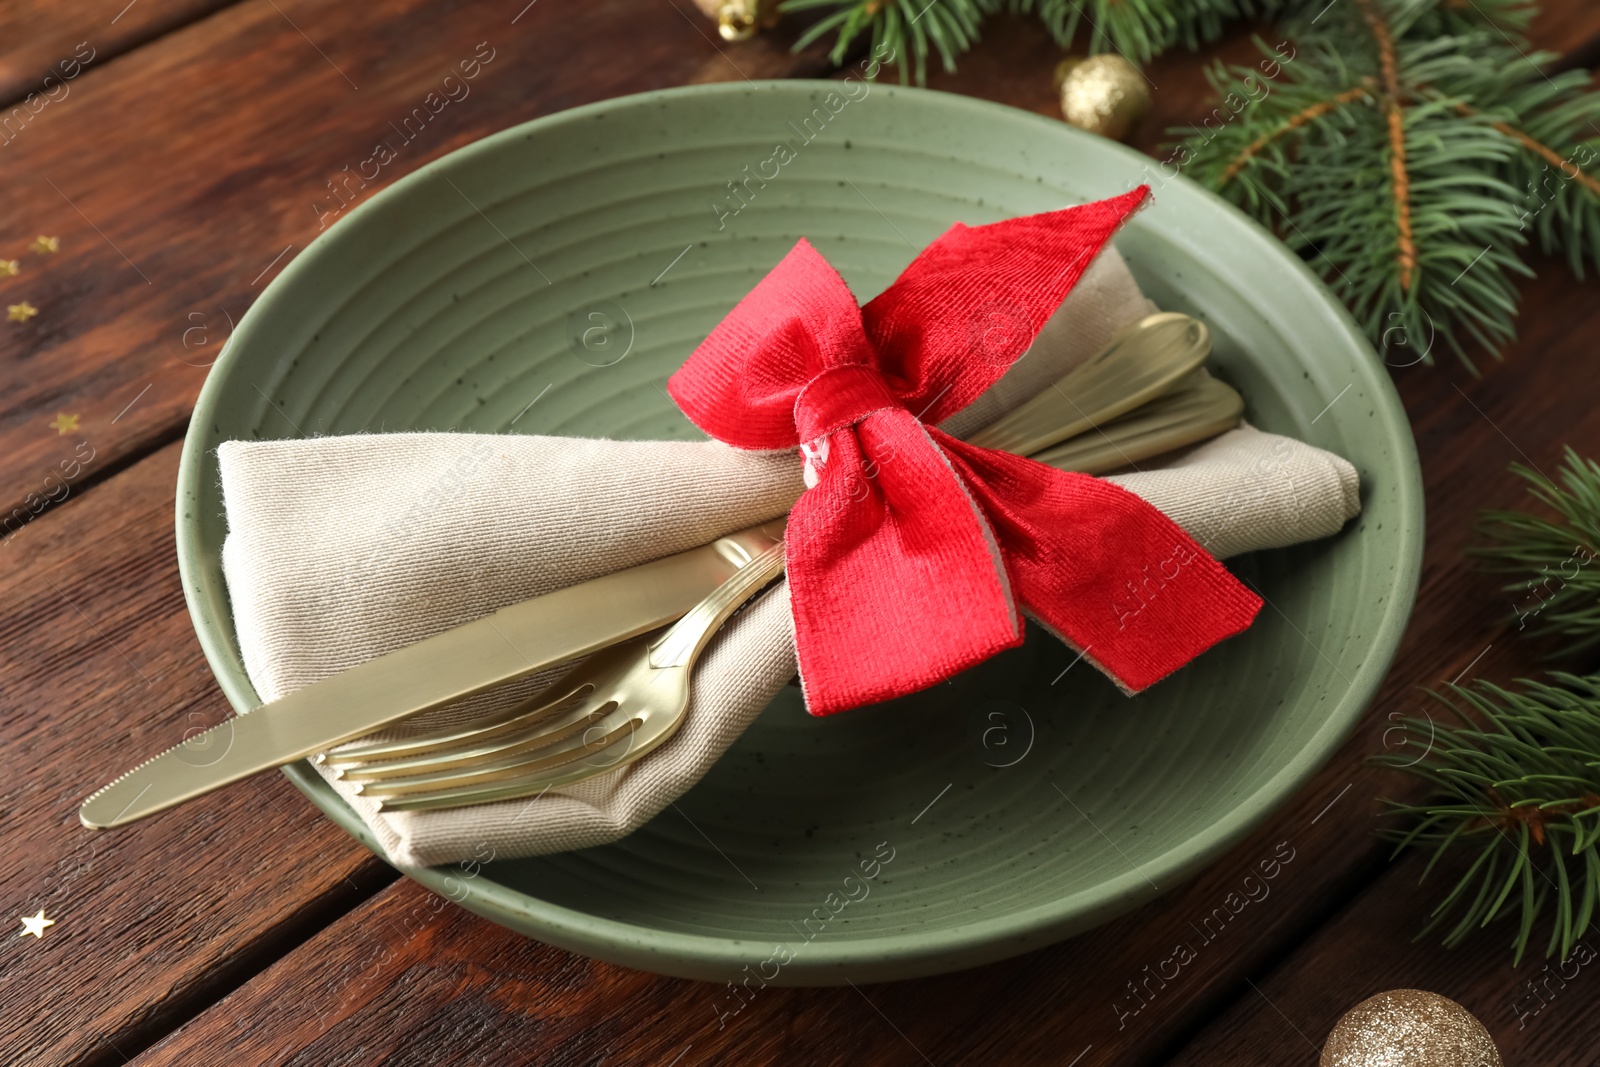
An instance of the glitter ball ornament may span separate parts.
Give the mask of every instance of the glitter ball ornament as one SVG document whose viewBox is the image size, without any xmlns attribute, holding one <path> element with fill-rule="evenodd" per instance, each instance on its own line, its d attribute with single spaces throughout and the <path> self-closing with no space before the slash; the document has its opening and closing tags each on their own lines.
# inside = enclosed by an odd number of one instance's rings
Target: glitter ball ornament
<svg viewBox="0 0 1600 1067">
<path fill-rule="evenodd" d="M 726 41 L 742 41 L 753 37 L 758 30 L 773 23 L 777 4 L 764 0 L 695 0 L 696 6 L 707 16 L 717 21 L 720 35 Z"/>
<path fill-rule="evenodd" d="M 1139 70 L 1121 56 L 1107 53 L 1083 59 L 1067 59 L 1057 66 L 1055 77 L 1063 115 L 1070 124 L 1115 140 L 1123 140 L 1131 134 L 1149 111 L 1151 102 L 1148 84 Z"/>
<path fill-rule="evenodd" d="M 1487 1030 L 1470 1012 L 1450 999 L 1425 991 L 1406 989 L 1383 993 L 1365 1000 L 1345 1014 L 1334 1027 L 1321 1054 L 1320 1067 L 1504 1067 L 1501 1057 Z"/>
</svg>

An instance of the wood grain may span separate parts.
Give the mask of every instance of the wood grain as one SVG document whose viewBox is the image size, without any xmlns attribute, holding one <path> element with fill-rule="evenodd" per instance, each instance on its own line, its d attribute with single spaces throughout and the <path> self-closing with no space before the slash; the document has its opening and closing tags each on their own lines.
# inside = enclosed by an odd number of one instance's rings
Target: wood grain
<svg viewBox="0 0 1600 1067">
<path fill-rule="evenodd" d="M 1451 998 L 1470 1010 L 1486 1027 L 1508 1065 L 1589 1065 L 1600 1036 L 1600 1018 L 1591 1009 L 1600 988 L 1600 939 L 1591 932 L 1566 962 L 1530 958 L 1514 968 L 1509 947 L 1510 931 L 1503 926 L 1481 934 L 1455 952 L 1437 948 L 1437 934 L 1415 940 L 1426 915 L 1437 902 L 1439 875 L 1419 886 L 1423 858 L 1412 857 L 1396 865 L 1277 968 L 1244 987 L 1238 1002 L 1170 1061 L 1174 1067 L 1209 1067 L 1223 1061 L 1235 1067 L 1275 1067 L 1287 1063 L 1312 1063 L 1338 1018 L 1365 998 L 1393 989 L 1425 989 Z"/>
<path fill-rule="evenodd" d="M 9 105 L 23 100 L 29 92 L 47 93 L 52 104 L 64 103 L 71 91 L 71 83 L 85 67 L 100 64 L 227 5 L 235 0 L 60 0 L 13 0 L 0 6 L 0 104 Z M 11 139 L 0 133 L 0 143 Z M 27 123 L 20 122 L 14 133 Z"/>
<path fill-rule="evenodd" d="M 1507 634 L 1505 598 L 1462 558 L 1476 509 L 1523 502 L 1505 464 L 1516 458 L 1552 469 L 1565 442 L 1600 456 L 1587 337 L 1594 323 L 1591 291 L 1551 263 L 1528 288 L 1521 343 L 1477 381 L 1452 364 L 1394 369 L 1422 452 L 1430 521 L 1422 591 L 1399 658 L 1364 725 L 1303 792 L 1214 868 L 1137 913 L 1063 945 L 960 975 L 860 989 L 762 990 L 737 1017 L 718 1022 L 721 987 L 656 977 L 583 959 L 515 936 L 401 880 L 363 901 L 387 874 L 272 775 L 113 836 L 85 837 L 73 814 L 84 789 L 225 712 L 189 631 L 171 558 L 173 446 L 82 492 L 97 477 L 174 437 L 232 317 L 315 231 L 314 202 L 327 179 L 432 87 L 439 70 L 487 39 L 497 54 L 455 116 L 429 127 L 392 177 L 500 126 L 588 100 L 679 82 L 823 72 L 816 51 L 792 58 L 781 35 L 732 48 L 711 40 L 686 0 L 534 6 L 513 26 L 514 7 L 393 0 L 368 7 L 249 0 L 82 75 L 59 111 L 46 110 L 15 145 L 12 217 L 0 222 L 0 257 L 39 232 L 61 232 L 64 250 L 0 284 L 6 303 L 27 297 L 45 313 L 0 335 L 0 443 L 9 457 L 0 500 L 41 501 L 42 516 L 5 542 L 7 611 L 0 619 L 0 750 L 29 770 L 0 795 L 10 865 L 0 887 L 21 916 L 44 906 L 60 926 L 0 948 L 0 1058 L 30 1063 L 208 1064 L 226 1047 L 230 1062 L 315 1064 L 924 1063 L 1114 1064 L 1306 1062 L 1337 1014 L 1377 987 L 1429 983 L 1478 1009 L 1499 1038 L 1508 1031 L 1504 939 L 1485 937 L 1461 954 L 1406 942 L 1429 895 L 1406 894 L 1413 867 L 1387 868 L 1372 834 L 1374 799 L 1410 783 L 1362 764 L 1423 686 L 1468 670 L 1500 679 L 1535 670 L 1535 649 Z M 1001 19 L 943 87 L 1054 114 L 1048 74 L 1059 54 L 1031 24 Z M 1521 1061 L 1565 1067 L 1587 1062 L 1586 975 L 1510 1040 Z M 1205 110 L 1200 58 L 1176 53 L 1150 67 L 1157 105 L 1139 144 Z M 1169 981 L 1150 975 L 1266 861 L 1276 860 L 1269 895 L 1246 906 Z M 1563 1 L 1535 32 L 1546 45 L 1600 41 L 1600 10 Z M 62 436 L 44 425 L 58 412 L 80 414 L 81 431 Z M 94 458 L 67 474 L 78 441 L 93 441 Z M 1249 59 L 1242 33 L 1221 50 Z"/>
<path fill-rule="evenodd" d="M 794 56 L 783 33 L 727 46 L 688 0 L 588 0 L 581 4 L 527 4 L 457 4 L 444 0 L 386 0 L 365 4 L 320 4 L 306 0 L 247 0 L 102 67 L 93 64 L 72 82 L 71 96 L 34 116 L 25 133 L 4 147 L 9 211 L 0 222 L 0 258 L 22 258 L 22 274 L 0 280 L 0 305 L 27 300 L 41 312 L 27 324 L 0 323 L 0 452 L 9 458 L 0 485 L 0 517 L 41 503 L 26 496 L 55 459 L 57 414 L 75 415 L 95 439 L 104 466 L 147 452 L 178 433 L 230 328 L 274 275 L 315 236 L 333 177 L 371 155 L 371 148 L 463 62 L 485 55 L 463 98 L 438 114 L 364 190 L 363 197 L 438 156 L 504 127 L 594 100 L 671 85 L 829 71 L 817 48 Z M 27 255 L 24 248 L 39 233 L 60 236 L 56 255 Z"/>
<path fill-rule="evenodd" d="M 0 707 L 0 760 L 8 769 L 0 788 L 0 919 L 0 1062 L 29 1065 L 122 1063 L 131 1054 L 394 877 L 394 873 L 322 817 L 280 774 L 266 775 L 123 831 L 94 833 L 79 826 L 77 807 L 83 797 L 140 761 L 230 714 L 201 655 L 184 607 L 174 554 L 172 500 L 178 450 L 174 445 L 50 512 L 5 543 L 0 585 L 0 647 L 5 648 Z M 43 909 L 56 923 L 39 939 L 18 935 L 18 918 Z M 94 455 L 94 438 L 74 437 L 57 446 L 63 459 Z"/>
</svg>

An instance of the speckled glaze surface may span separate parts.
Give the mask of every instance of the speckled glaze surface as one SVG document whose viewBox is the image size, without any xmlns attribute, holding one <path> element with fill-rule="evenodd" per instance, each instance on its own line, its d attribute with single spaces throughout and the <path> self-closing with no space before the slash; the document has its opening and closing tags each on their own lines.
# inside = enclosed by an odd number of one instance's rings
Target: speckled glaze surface
<svg viewBox="0 0 1600 1067">
<path fill-rule="evenodd" d="M 1173 888 L 1240 839 L 1329 757 L 1359 719 L 1395 652 L 1415 594 L 1424 525 L 1419 472 L 1407 422 L 1384 368 L 1337 302 L 1300 262 L 1251 221 L 1192 183 L 1156 178 L 1156 200 L 1118 239 L 1145 292 L 1164 307 L 1203 316 L 1216 336 L 1215 367 L 1245 394 L 1251 421 L 1345 455 L 1361 471 L 1364 513 L 1337 538 L 1232 562 L 1271 602 L 1253 628 L 1132 701 L 1044 635 L 924 695 L 819 721 L 806 717 L 797 690 L 783 693 L 699 786 L 647 826 L 615 845 L 544 858 L 407 873 L 494 921 L 565 948 L 647 970 L 722 981 L 749 965 L 780 985 L 906 978 L 988 962 L 1073 935 Z M 954 221 L 982 223 L 1119 193 L 1155 173 L 1145 156 L 1051 120 L 967 98 L 881 85 L 848 100 L 831 81 L 697 86 L 608 101 L 511 128 L 429 165 L 354 209 L 284 268 L 240 324 L 202 391 L 185 446 L 177 499 L 179 560 L 193 621 L 219 682 L 237 708 L 258 704 L 236 651 L 219 554 L 225 530 L 214 449 L 223 440 L 412 429 L 674 438 L 696 434 L 659 387 L 710 328 L 802 235 L 813 241 L 864 299 L 885 286 L 921 247 Z M 305 767 L 288 773 L 336 822 L 371 844 L 358 819 Z"/>
</svg>

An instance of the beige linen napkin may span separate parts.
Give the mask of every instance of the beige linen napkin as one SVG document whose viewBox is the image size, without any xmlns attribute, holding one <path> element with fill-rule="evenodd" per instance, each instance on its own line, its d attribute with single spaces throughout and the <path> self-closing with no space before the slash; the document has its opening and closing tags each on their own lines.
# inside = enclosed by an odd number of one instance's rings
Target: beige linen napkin
<svg viewBox="0 0 1600 1067">
<path fill-rule="evenodd" d="M 783 514 L 803 490 L 795 454 L 742 452 L 715 442 L 632 442 L 508 435 L 398 433 L 223 444 L 219 452 L 229 531 L 222 554 L 239 644 L 250 679 L 264 701 L 529 597 L 697 545 Z M 381 813 L 333 779 L 397 865 L 419 866 L 550 853 L 606 843 L 632 832 L 693 786 L 796 671 L 787 584 L 781 582 L 723 628 L 696 667 L 688 719 L 671 741 L 635 764 L 538 797 L 435 812 Z M 1111 478 L 1167 513 L 1218 558 L 1328 536 L 1359 510 L 1357 472 L 1343 459 L 1299 442 L 1242 427 L 1150 469 Z M 1029 351 L 987 394 L 943 425 L 958 436 L 986 425 L 1102 347 L 1118 329 L 1152 311 L 1115 250 L 1108 248 L 1091 267 Z M 559 673 L 553 670 L 429 714 L 387 733 L 393 736 L 496 711 L 536 692 Z"/>
</svg>

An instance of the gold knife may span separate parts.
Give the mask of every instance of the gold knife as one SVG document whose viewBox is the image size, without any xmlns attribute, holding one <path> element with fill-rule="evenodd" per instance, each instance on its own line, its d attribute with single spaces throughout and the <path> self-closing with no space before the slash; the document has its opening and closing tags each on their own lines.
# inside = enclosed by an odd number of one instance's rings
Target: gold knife
<svg viewBox="0 0 1600 1067">
<path fill-rule="evenodd" d="M 723 537 L 714 543 L 580 583 L 507 607 L 475 621 L 370 660 L 214 726 L 133 769 L 89 797 L 79 811 L 83 825 L 97 829 L 119 826 L 161 811 L 251 775 L 301 759 L 393 723 L 657 629 L 682 616 L 756 556 L 783 538 L 784 518 Z"/>
<path fill-rule="evenodd" d="M 128 772 L 88 798 L 80 810 L 80 820 L 91 829 L 121 826 L 257 773 L 313 755 L 396 722 L 667 625 L 710 594 L 743 565 L 782 538 L 785 520 L 779 519 L 707 545 L 538 597 L 366 662 L 208 729 Z M 1184 315 L 1161 313 L 1147 317 L 1118 335 L 1103 354 L 1068 373 L 1045 400 L 1036 400 L 969 439 L 1025 455 L 1058 440 L 1063 424 L 1078 430 L 1165 393 L 1211 350 L 1205 326 Z M 1154 433 L 1133 415 L 1100 430 L 1101 449 L 1085 461 L 1070 443 L 1051 450 L 1051 466 L 1097 473 L 1195 440 L 1183 422 Z M 1116 429 L 1126 420 L 1141 437 L 1118 444 Z"/>
</svg>

